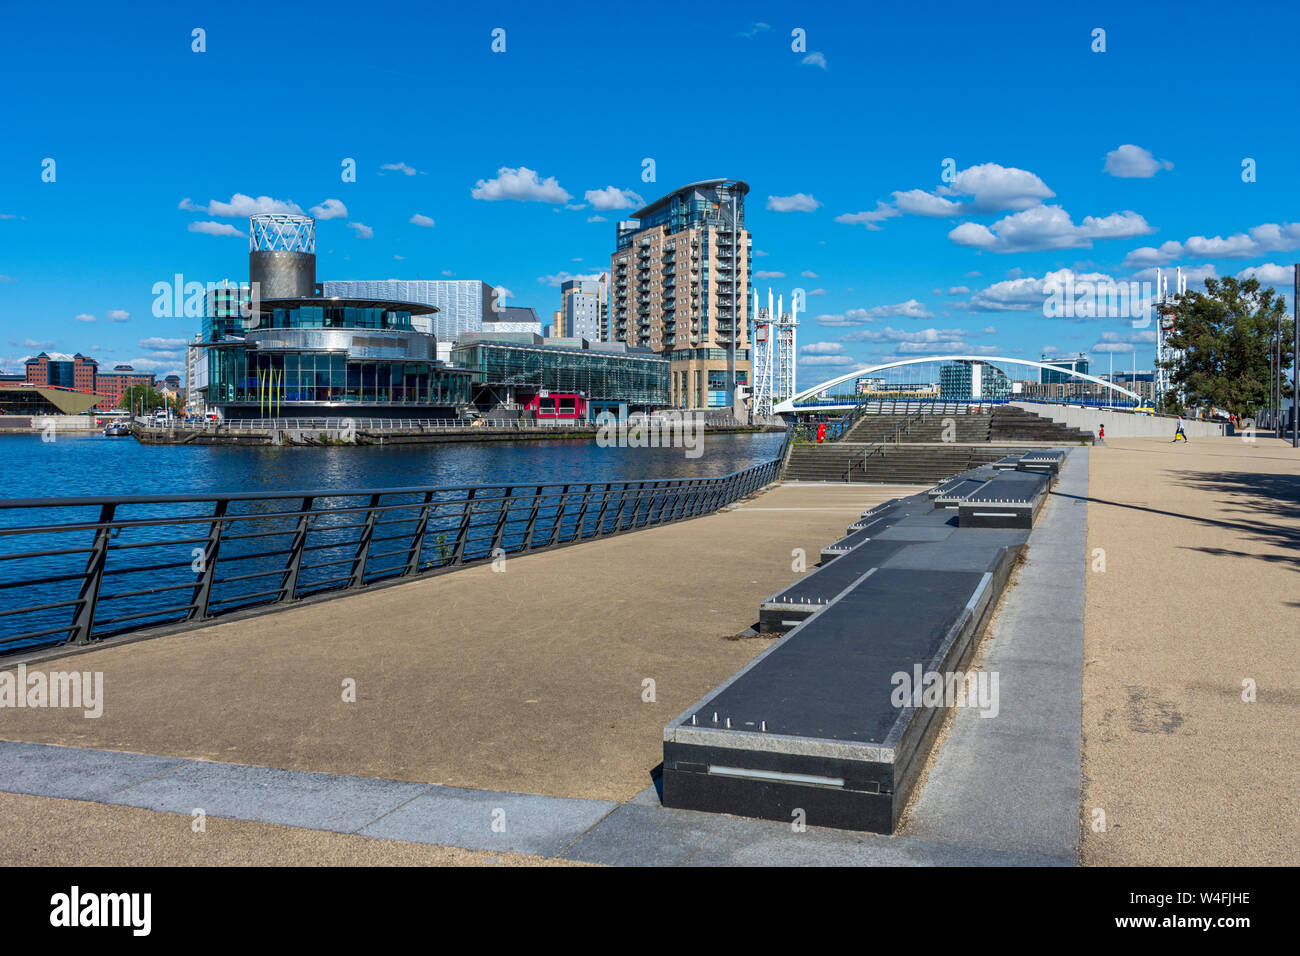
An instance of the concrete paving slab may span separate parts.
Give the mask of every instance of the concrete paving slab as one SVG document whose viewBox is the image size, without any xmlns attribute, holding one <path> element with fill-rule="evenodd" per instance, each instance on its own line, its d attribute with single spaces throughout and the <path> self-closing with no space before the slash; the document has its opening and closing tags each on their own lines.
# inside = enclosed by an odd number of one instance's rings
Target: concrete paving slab
<svg viewBox="0 0 1300 956">
<path fill-rule="evenodd" d="M 182 759 L 149 755 L 44 745 L 4 740 L 0 745 L 0 791 L 23 794 L 42 795 L 55 794 L 72 799 L 106 802 L 118 791 L 176 769 L 188 762 Z"/>
<path fill-rule="evenodd" d="M 722 815 L 625 803 L 619 807 L 562 854 L 564 859 L 615 866 L 677 866 L 685 864 L 703 847 L 725 819 Z M 744 821 L 756 825 L 758 821 Z"/>
<path fill-rule="evenodd" d="M 973 707 L 959 708 L 932 762 L 926 785 L 914 803 L 903 833 L 919 839 L 1015 850 L 1070 862 L 1077 860 L 1081 787 L 1083 628 L 1087 508 L 1068 503 L 1088 495 L 1088 449 L 1079 448 L 1066 457 L 1055 495 L 1050 495 L 1028 540 L 1026 559 L 995 618 L 978 665 L 981 670 L 999 673 L 998 717 L 985 718 Z"/>
<path fill-rule="evenodd" d="M 721 825 L 686 863 L 691 866 L 1020 866 L 1061 865 L 1061 861 L 1030 853 L 1006 852 L 965 845 L 935 843 L 899 837 L 811 828 L 796 833 L 790 824 L 753 821 L 724 816 Z"/>
<path fill-rule="evenodd" d="M 176 813 L 189 813 L 200 807 L 208 815 L 347 833 L 351 833 L 429 790 L 429 785 L 358 777 L 199 761 L 190 763 L 163 776 L 133 785 L 106 798 L 103 802 Z"/>
<path fill-rule="evenodd" d="M 362 835 L 408 842 L 458 846 L 471 849 L 496 850 L 554 857 L 619 805 L 612 802 L 486 791 L 440 786 L 431 789 L 359 830 Z"/>
</svg>

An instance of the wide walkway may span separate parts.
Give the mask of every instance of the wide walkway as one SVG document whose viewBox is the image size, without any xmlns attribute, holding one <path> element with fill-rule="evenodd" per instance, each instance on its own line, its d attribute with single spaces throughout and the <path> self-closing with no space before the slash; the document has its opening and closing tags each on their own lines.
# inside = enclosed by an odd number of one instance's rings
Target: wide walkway
<svg viewBox="0 0 1300 956">
<path fill-rule="evenodd" d="M 644 790 L 662 757 L 662 728 L 670 719 L 769 644 L 767 638 L 735 638 L 756 623 L 759 601 L 793 582 L 798 549 L 810 566 L 863 510 L 912 489 L 889 486 L 785 485 L 715 515 L 507 561 L 501 573 L 484 566 L 305 606 L 32 665 L 46 671 L 93 669 L 104 673 L 104 714 L 95 720 L 67 710 L 0 709 L 0 739 L 550 796 L 624 802 Z M 355 702 L 344 701 L 345 686 L 355 686 Z"/>
<path fill-rule="evenodd" d="M 1300 863 L 1296 833 L 1300 815 L 1300 487 L 1300 452 L 1275 439 L 1210 438 L 1172 445 L 1165 439 L 1112 439 L 1092 451 L 1087 540 L 1092 558 L 1087 579 L 1084 687 L 1084 863 L 1106 865 L 1243 865 Z"/>
</svg>

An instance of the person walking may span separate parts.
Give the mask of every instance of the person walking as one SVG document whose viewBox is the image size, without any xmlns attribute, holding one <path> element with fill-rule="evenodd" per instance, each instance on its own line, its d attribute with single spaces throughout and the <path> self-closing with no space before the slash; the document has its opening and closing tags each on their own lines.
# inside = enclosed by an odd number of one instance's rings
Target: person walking
<svg viewBox="0 0 1300 956">
<path fill-rule="evenodd" d="M 1178 417 L 1175 435 L 1173 441 L 1176 442 L 1181 435 L 1184 442 L 1188 441 L 1184 426 L 1184 420 L 1181 414 Z"/>
</svg>

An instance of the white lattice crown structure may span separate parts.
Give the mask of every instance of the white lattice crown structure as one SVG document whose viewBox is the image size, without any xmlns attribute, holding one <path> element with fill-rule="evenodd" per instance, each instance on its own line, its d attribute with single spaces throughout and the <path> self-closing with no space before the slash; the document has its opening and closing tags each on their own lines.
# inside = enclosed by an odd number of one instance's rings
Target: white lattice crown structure
<svg viewBox="0 0 1300 956">
<path fill-rule="evenodd" d="M 287 214 L 263 214 L 250 217 L 250 252 L 261 251 L 283 251 L 315 254 L 315 223 L 313 217 Z"/>
</svg>

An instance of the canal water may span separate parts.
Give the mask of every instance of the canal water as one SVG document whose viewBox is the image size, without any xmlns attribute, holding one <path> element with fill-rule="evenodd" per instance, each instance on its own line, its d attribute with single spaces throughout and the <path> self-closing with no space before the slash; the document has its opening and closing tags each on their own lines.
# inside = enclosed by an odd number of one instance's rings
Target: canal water
<svg viewBox="0 0 1300 956">
<path fill-rule="evenodd" d="M 600 528 L 625 527 L 661 513 L 669 492 L 642 489 L 641 481 L 725 476 L 775 458 L 785 437 L 782 433 L 706 435 L 694 458 L 681 448 L 600 447 L 590 439 L 313 448 L 307 447 L 141 446 L 134 439 L 60 435 L 50 443 L 37 436 L 0 436 L 0 463 L 5 482 L 0 497 L 0 653 L 66 639 L 101 511 L 97 504 L 8 508 L 3 500 L 247 493 L 316 492 L 300 564 L 288 593 L 299 596 L 344 585 L 357 572 L 367 581 L 402 572 L 415 552 L 421 570 L 490 554 L 497 543 L 507 550 L 591 536 Z M 215 504 L 204 502 L 118 504 L 113 517 L 138 523 L 115 534 L 109 542 L 95 618 L 96 635 L 182 618 L 196 591 Z M 209 603 L 210 614 L 273 600 L 283 582 L 303 500 L 296 496 L 231 502 L 224 521 Z M 385 495 L 363 571 L 354 571 L 368 496 L 354 493 L 419 486 L 475 489 Z M 638 482 L 634 496 L 618 490 L 623 482 Z M 590 485 L 593 497 L 579 495 Z"/>
<path fill-rule="evenodd" d="M 114 495 L 191 494 L 329 489 L 368 489 L 427 485 L 450 486 L 514 483 L 596 482 L 726 475 L 774 457 L 784 437 L 781 433 L 705 434 L 699 458 L 687 458 L 682 448 L 601 448 L 591 439 L 372 446 L 305 447 L 143 446 L 131 438 L 58 435 L 55 441 L 45 443 L 39 435 L 0 436 L 0 474 L 3 478 L 2 498 Z"/>
</svg>

